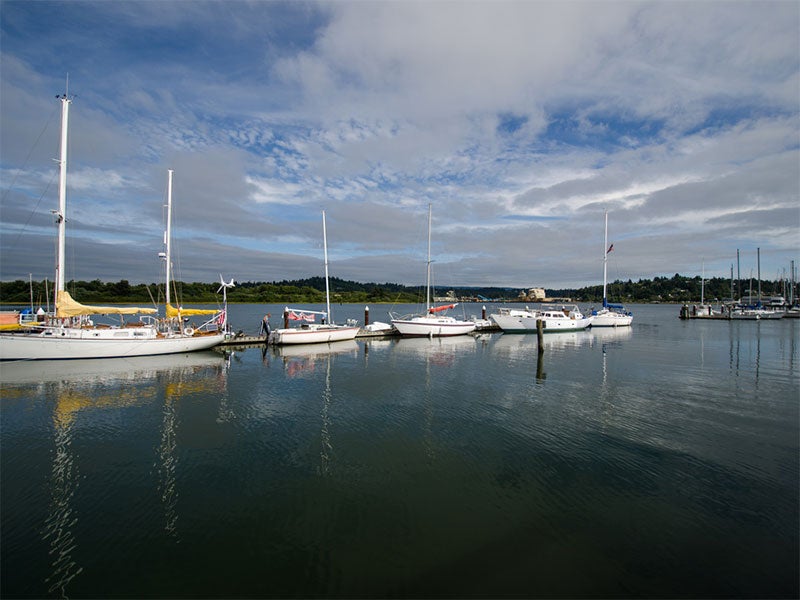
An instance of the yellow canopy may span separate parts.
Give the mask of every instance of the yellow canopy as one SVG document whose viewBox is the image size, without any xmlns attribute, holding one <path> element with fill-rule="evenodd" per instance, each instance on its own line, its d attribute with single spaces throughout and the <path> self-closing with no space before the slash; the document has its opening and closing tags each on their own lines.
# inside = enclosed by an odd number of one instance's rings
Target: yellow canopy
<svg viewBox="0 0 800 600">
<path fill-rule="evenodd" d="M 20 313 L 17 311 L 0 311 L 0 331 L 6 331 L 22 329 L 20 322 Z"/>
<path fill-rule="evenodd" d="M 174 307 L 170 304 L 166 304 L 166 316 L 169 318 L 181 316 L 210 315 L 216 314 L 221 311 L 214 309 L 179 309 Z"/>
<path fill-rule="evenodd" d="M 158 311 L 153 308 L 124 307 L 90 306 L 84 305 L 74 300 L 67 291 L 59 291 L 57 296 L 56 309 L 56 317 L 68 317 L 84 315 L 103 314 L 152 314 Z"/>
</svg>

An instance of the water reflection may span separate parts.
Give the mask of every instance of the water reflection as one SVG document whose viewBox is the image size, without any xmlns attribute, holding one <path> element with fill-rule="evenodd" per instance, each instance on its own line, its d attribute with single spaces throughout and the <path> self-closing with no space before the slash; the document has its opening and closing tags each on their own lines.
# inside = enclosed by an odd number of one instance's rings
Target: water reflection
<svg viewBox="0 0 800 600">
<path fill-rule="evenodd" d="M 629 340 L 633 337 L 633 327 L 601 327 L 597 328 L 591 328 L 587 333 L 590 335 L 593 342 L 599 342 L 603 344 L 616 344 L 624 341 Z"/>
<path fill-rule="evenodd" d="M 318 363 L 335 354 L 358 354 L 359 346 L 355 339 L 337 342 L 314 344 L 303 344 L 279 346 L 273 346 L 272 351 L 274 355 L 282 359 L 284 370 L 288 377 L 295 378 L 313 374 Z"/>
<path fill-rule="evenodd" d="M 753 373 L 755 386 L 758 387 L 761 364 L 761 344 L 762 338 L 761 321 L 735 320 L 729 323 L 729 367 L 733 374 L 738 377 L 741 373 L 742 352 L 744 354 L 744 373 Z M 792 341 L 795 336 L 791 336 Z M 772 327 L 771 322 L 768 326 Z"/>
<path fill-rule="evenodd" d="M 220 405 L 217 422 L 230 419 L 232 414 L 227 407 L 227 374 L 230 363 L 230 356 L 217 353 L 193 353 L 177 357 L 161 357 L 167 360 L 168 368 L 154 373 L 154 380 L 164 387 L 164 403 L 162 411 L 162 426 L 160 442 L 156 450 L 157 459 L 155 464 L 158 474 L 158 490 L 164 513 L 164 531 L 177 542 L 179 538 L 177 523 L 179 515 L 177 509 L 179 494 L 177 483 L 177 470 L 179 465 L 177 437 L 179 423 L 178 412 L 181 400 L 189 394 L 208 394 L 219 395 Z"/>
<path fill-rule="evenodd" d="M 323 477 L 327 477 L 330 473 L 333 454 L 333 445 L 330 429 L 331 422 L 330 411 L 332 402 L 331 371 L 334 356 L 349 354 L 355 356 L 359 351 L 359 344 L 354 340 L 343 341 L 320 344 L 307 344 L 289 345 L 273 347 L 273 353 L 282 359 L 285 373 L 290 378 L 305 378 L 314 375 L 319 365 L 324 365 L 325 369 L 324 386 L 321 397 L 320 464 L 317 472 Z"/>
<path fill-rule="evenodd" d="M 545 351 L 554 350 L 562 350 L 568 348 L 590 345 L 596 339 L 593 333 L 588 330 L 581 331 L 548 333 L 543 336 L 543 347 Z M 538 340 L 535 334 L 501 334 L 494 343 L 493 348 L 512 356 L 520 354 L 528 355 L 538 351 Z M 606 334 L 602 334 L 603 339 Z"/>
<path fill-rule="evenodd" d="M 621 347 L 624 342 L 632 338 L 633 334 L 632 327 L 619 327 L 615 328 L 609 327 L 601 327 L 599 328 L 594 328 L 590 331 L 593 344 L 600 343 L 602 355 L 602 382 L 605 389 L 607 386 L 607 379 L 608 375 L 607 366 L 607 355 L 609 351 L 617 347 Z"/>
<path fill-rule="evenodd" d="M 71 582 L 85 570 L 74 558 L 79 545 L 76 529 L 82 517 L 75 500 L 81 477 L 78 468 L 73 443 L 80 435 L 84 427 L 94 427 L 100 411 L 113 411 L 147 404 L 157 397 L 161 389 L 166 390 L 163 431 L 158 451 L 159 487 L 166 514 L 166 531 L 175 532 L 177 492 L 175 484 L 176 414 L 177 400 L 189 390 L 206 391 L 224 386 L 224 356 L 216 351 L 169 356 L 57 361 L 25 361 L 2 363 L 0 367 L 3 394 L 29 398 L 33 392 L 53 398 L 52 418 L 53 456 L 49 485 L 50 503 L 41 533 L 43 539 L 48 545 L 51 558 L 50 573 L 45 579 L 48 593 L 57 593 L 66 599 Z"/>
<path fill-rule="evenodd" d="M 439 337 L 399 338 L 392 341 L 392 352 L 411 355 L 415 361 L 420 360 L 424 361 L 424 385 L 420 386 L 420 395 L 419 402 L 423 411 L 422 430 L 422 443 L 427 466 L 432 467 L 438 459 L 437 446 L 438 435 L 434 430 L 434 422 L 438 400 L 437 393 L 433 390 L 442 389 L 438 385 L 442 383 L 441 373 L 443 366 L 449 376 L 453 372 L 451 368 L 467 354 L 475 354 L 484 341 L 479 342 L 475 336 L 465 335 L 463 336 Z"/>
<path fill-rule="evenodd" d="M 321 432 L 320 473 L 323 477 L 329 475 L 331 457 L 333 452 L 333 447 L 330 434 L 330 419 L 329 414 L 331 402 L 331 359 L 329 354 L 326 361 L 325 387 L 322 396 L 322 416 L 321 414 L 322 425 Z"/>
<path fill-rule="evenodd" d="M 477 347 L 476 337 L 468 335 L 464 336 L 403 338 L 392 340 L 392 352 L 412 353 L 427 359 L 429 365 L 446 366 L 451 366 L 459 355 L 465 352 L 474 351 Z"/>
<path fill-rule="evenodd" d="M 73 508 L 73 498 L 78 486 L 77 470 L 71 448 L 73 432 L 73 412 L 57 410 L 61 402 L 57 402 L 53 416 L 54 436 L 54 451 L 51 478 L 51 501 L 43 532 L 43 539 L 49 542 L 52 572 L 46 579 L 49 594 L 59 590 L 62 597 L 66 598 L 67 585 L 84 570 L 73 559 L 73 553 L 77 546 L 73 530 L 78 521 L 78 514 Z M 65 391 L 64 396 L 70 395 Z"/>
<path fill-rule="evenodd" d="M 194 369 L 210 366 L 220 366 L 224 361 L 226 356 L 217 352 L 210 351 L 174 355 L 105 359 L 89 359 L 46 361 L 13 361 L 0 363 L 0 378 L 4 387 L 34 384 L 39 385 L 51 385 L 55 383 L 81 384 L 82 387 L 104 385 L 112 386 L 128 382 L 143 382 L 154 379 L 159 373 L 185 369 Z M 85 407 L 96 407 L 98 401 L 94 399 Z M 108 402 L 117 397 L 115 393 L 111 398 L 103 399 Z"/>
<path fill-rule="evenodd" d="M 158 488 L 164 512 L 164 529 L 170 537 L 177 539 L 177 523 L 178 517 L 177 510 L 178 492 L 176 482 L 177 460 L 177 422 L 177 399 L 168 394 L 164 401 L 161 441 L 157 449 L 157 459 L 156 466 L 159 476 Z"/>
</svg>

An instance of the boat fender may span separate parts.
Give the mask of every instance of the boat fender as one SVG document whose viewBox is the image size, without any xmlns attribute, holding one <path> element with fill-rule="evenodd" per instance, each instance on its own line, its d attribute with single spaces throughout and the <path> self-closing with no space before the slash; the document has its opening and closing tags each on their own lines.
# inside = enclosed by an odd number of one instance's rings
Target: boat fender
<svg viewBox="0 0 800 600">
<path fill-rule="evenodd" d="M 190 327 L 186 328 L 185 328 L 184 332 L 186 335 L 191 336 L 194 334 L 194 329 Z"/>
</svg>

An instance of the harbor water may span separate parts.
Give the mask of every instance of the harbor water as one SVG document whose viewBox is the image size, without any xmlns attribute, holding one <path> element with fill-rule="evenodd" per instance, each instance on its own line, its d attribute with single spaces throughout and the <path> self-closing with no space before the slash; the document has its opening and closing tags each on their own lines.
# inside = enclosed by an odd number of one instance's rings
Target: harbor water
<svg viewBox="0 0 800 600">
<path fill-rule="evenodd" d="M 368 339 L 304 347 L 268 348 L 260 346 L 155 358 L 9 363 L 0 364 L 0 594 L 3 598 L 544 597 L 797 598 L 800 593 L 800 478 L 800 321 L 680 321 L 676 305 L 635 305 L 633 327 L 544 335 L 544 352 L 537 352 L 537 335 L 484 334 L 441 339 Z M 228 311 L 234 328 L 253 334 L 266 311 L 278 327 L 282 306 L 232 305 Z M 364 306 L 335 305 L 335 320 L 363 319 Z M 370 320 L 388 321 L 387 306 L 375 305 Z M 481 305 L 467 305 L 467 315 L 480 315 Z"/>
</svg>

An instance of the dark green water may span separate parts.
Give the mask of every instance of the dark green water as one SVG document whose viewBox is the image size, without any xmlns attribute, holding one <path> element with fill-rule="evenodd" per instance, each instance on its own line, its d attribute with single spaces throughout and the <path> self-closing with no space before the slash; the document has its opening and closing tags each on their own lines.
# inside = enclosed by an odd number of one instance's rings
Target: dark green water
<svg viewBox="0 0 800 600">
<path fill-rule="evenodd" d="M 549 334 L 540 359 L 535 336 L 488 335 L 437 340 L 358 341 L 337 346 L 262 352 L 260 348 L 150 359 L 1 364 L 2 400 L 0 407 L 0 548 L 2 597 L 104 598 L 115 597 L 797 597 L 800 556 L 799 484 L 800 322 L 681 322 L 677 306 L 640 306 L 631 330 Z M 232 306 L 232 322 L 254 332 L 265 307 Z M 363 316 L 363 306 L 335 307 L 337 320 Z M 388 320 L 373 307 L 373 320 Z"/>
</svg>

